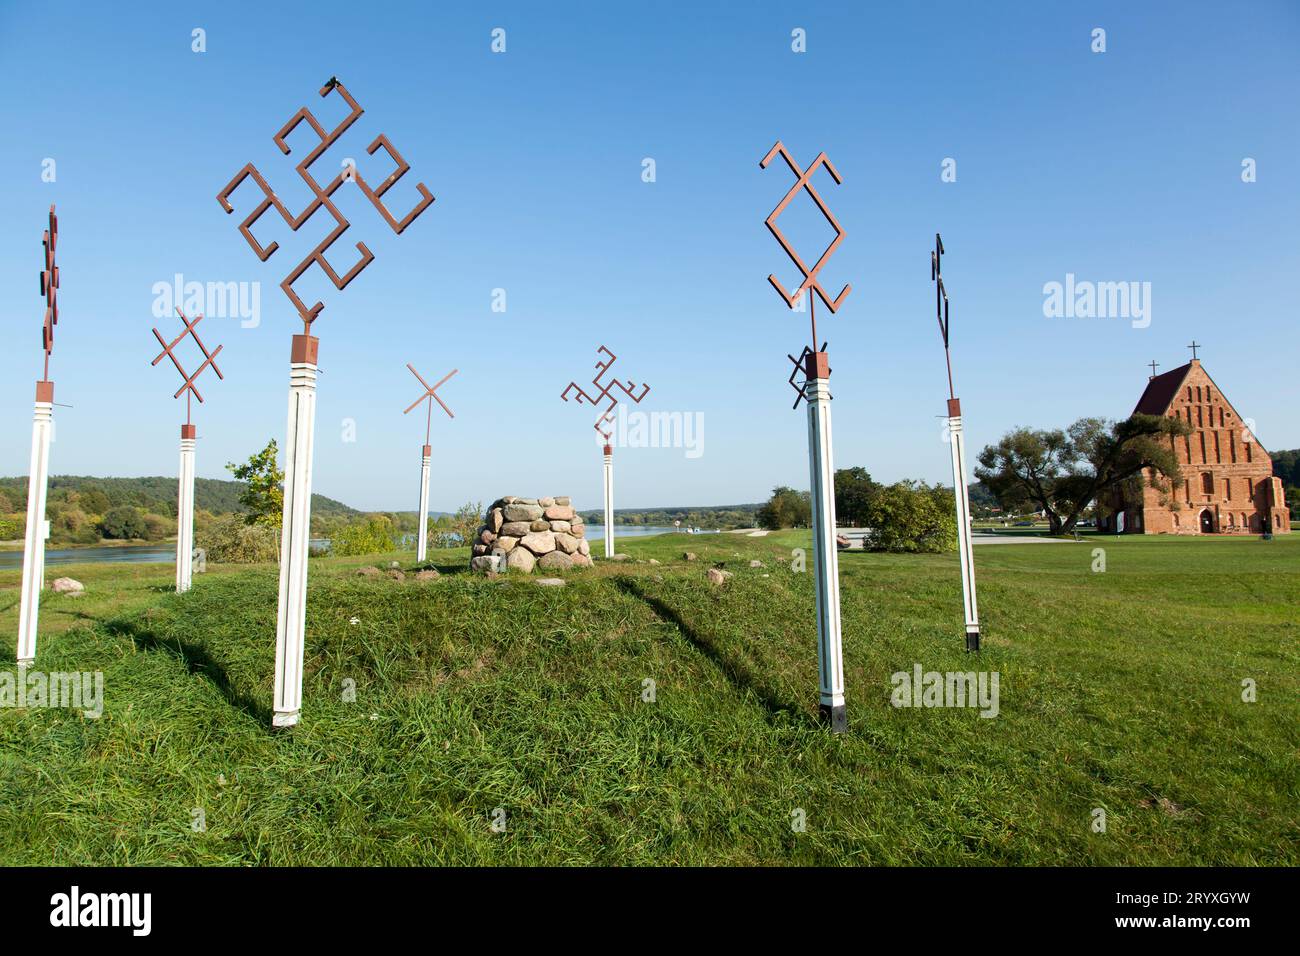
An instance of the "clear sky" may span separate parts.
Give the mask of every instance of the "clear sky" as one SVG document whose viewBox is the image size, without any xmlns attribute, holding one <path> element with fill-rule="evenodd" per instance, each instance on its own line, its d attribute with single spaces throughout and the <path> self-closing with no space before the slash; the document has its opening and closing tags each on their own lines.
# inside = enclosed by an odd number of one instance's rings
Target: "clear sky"
<svg viewBox="0 0 1300 956">
<path fill-rule="evenodd" d="M 291 167 L 313 138 L 303 126 L 284 158 L 271 137 L 304 104 L 330 126 L 337 115 L 316 91 L 336 74 L 367 112 L 315 169 L 356 157 L 362 175 L 378 182 L 390 167 L 364 150 L 377 131 L 387 133 L 413 169 L 388 195 L 395 210 L 409 209 L 417 179 L 438 199 L 400 238 L 349 183 L 337 196 L 352 227 L 331 253 L 343 269 L 360 239 L 377 258 L 343 293 L 304 278 L 300 294 L 323 299 L 315 490 L 365 509 L 415 509 L 423 420 L 401 410 L 421 393 L 405 362 L 433 381 L 460 369 L 440 392 L 457 415 L 433 420 L 435 511 L 502 495 L 571 494 L 582 508 L 600 505 L 600 461 L 589 409 L 559 401 L 566 383 L 589 381 L 600 343 L 620 354 L 616 372 L 652 387 L 639 409 L 703 416 L 702 452 L 637 447 L 616 451 L 618 507 L 761 501 L 777 483 L 808 487 L 805 413 L 791 410 L 787 355 L 807 342 L 806 315 L 791 315 L 765 279 L 773 271 L 790 286 L 797 276 L 762 223 L 794 179 L 779 161 L 763 172 L 757 163 L 778 138 L 803 165 L 825 149 L 844 181 L 814 180 L 848 235 L 822 274 L 828 290 L 854 285 L 837 316 L 817 315 L 831 353 L 836 465 L 863 465 L 878 479 L 951 480 L 940 424 L 947 392 L 927 259 L 936 229 L 944 234 L 956 377 L 972 453 L 1015 425 L 1065 426 L 1081 415 L 1126 416 L 1156 360 L 1164 371 L 1183 363 L 1194 338 L 1208 370 L 1269 449 L 1300 447 L 1295 397 L 1296 276 L 1300 255 L 1300 3 L 570 3 L 566 4 L 284 3 L 0 3 L 0 80 L 5 90 L 0 165 L 0 474 L 27 473 L 33 384 L 41 369 L 40 236 L 50 202 L 60 213 L 61 316 L 51 370 L 58 389 L 53 474 L 174 475 L 181 408 L 173 369 L 153 367 L 153 326 L 174 334 L 178 320 L 154 317 L 156 282 L 260 282 L 260 324 L 212 316 L 200 326 L 226 377 L 203 376 L 198 475 L 214 478 L 285 430 L 289 340 L 300 324 L 277 284 L 322 235 L 317 221 L 292 234 L 269 214 L 256 233 L 283 248 L 262 264 L 236 231 L 256 192 L 246 183 L 227 217 L 214 196 L 250 160 L 295 210 L 308 194 Z M 1045 316 L 1044 284 L 1074 281 L 1151 283 L 1148 320 Z M 803 199 L 783 218 L 797 247 L 813 259 L 827 237 Z M 495 28 L 505 30 L 506 52 L 492 52 Z M 945 159 L 955 159 L 956 182 L 942 182 Z M 1244 159 L 1254 159 L 1256 182 L 1242 182 Z M 493 312 L 494 290 L 505 289 L 506 312 Z M 193 52 L 195 28 L 205 30 L 206 52 Z M 1105 29 L 1105 52 L 1093 52 L 1095 27 Z M 794 52 L 793 30 L 805 30 L 806 52 Z"/>
</svg>

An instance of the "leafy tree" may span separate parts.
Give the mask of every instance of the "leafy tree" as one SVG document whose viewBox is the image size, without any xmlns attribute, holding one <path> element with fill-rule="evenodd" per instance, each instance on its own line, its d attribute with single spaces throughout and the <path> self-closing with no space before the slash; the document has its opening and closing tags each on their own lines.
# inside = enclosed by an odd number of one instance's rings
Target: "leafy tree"
<svg viewBox="0 0 1300 956">
<path fill-rule="evenodd" d="M 915 552 L 936 553 L 955 550 L 957 543 L 957 528 L 952 490 L 942 485 L 929 486 L 922 482 L 903 481 L 879 489 L 872 497 L 864 516 L 864 524 L 873 530 L 867 545 L 873 550 L 897 552 Z"/>
<path fill-rule="evenodd" d="M 811 497 L 809 492 L 800 492 L 786 486 L 779 486 L 773 489 L 772 497 L 757 512 L 757 521 L 760 527 L 775 530 L 786 528 L 810 527 L 811 523 Z"/>
<path fill-rule="evenodd" d="M 135 507 L 123 505 L 112 508 L 103 517 L 100 522 L 100 531 L 105 538 L 123 540 L 144 538 L 147 533 L 147 526 L 142 515 Z"/>
<path fill-rule="evenodd" d="M 103 514 L 112 506 L 108 496 L 102 491 L 97 488 L 91 488 L 82 492 L 81 503 L 83 510 L 91 514 Z"/>
<path fill-rule="evenodd" d="M 239 501 L 247 510 L 246 522 L 277 529 L 282 525 L 283 505 L 283 485 L 284 473 L 277 465 L 277 442 L 272 438 L 263 450 L 251 456 L 247 462 L 241 465 L 229 462 L 226 466 L 235 479 L 246 484 L 239 496 Z"/>
<path fill-rule="evenodd" d="M 881 486 L 875 482 L 864 468 L 854 467 L 837 470 L 834 475 L 835 507 L 837 523 L 845 526 L 862 527 L 867 525 L 867 514 L 873 498 L 880 490 Z"/>
<path fill-rule="evenodd" d="M 1051 534 L 1069 534 L 1083 511 L 1092 502 L 1104 507 L 1104 493 L 1120 487 L 1135 493 L 1148 482 L 1164 496 L 1181 475 L 1172 439 L 1190 433 L 1191 425 L 1176 417 L 1138 414 L 1118 423 L 1096 418 L 1081 418 L 1065 431 L 1018 428 L 1008 433 L 995 445 L 986 446 L 979 455 L 976 477 L 1001 501 L 1004 508 L 1018 511 L 1028 507 L 1045 512 Z"/>
</svg>

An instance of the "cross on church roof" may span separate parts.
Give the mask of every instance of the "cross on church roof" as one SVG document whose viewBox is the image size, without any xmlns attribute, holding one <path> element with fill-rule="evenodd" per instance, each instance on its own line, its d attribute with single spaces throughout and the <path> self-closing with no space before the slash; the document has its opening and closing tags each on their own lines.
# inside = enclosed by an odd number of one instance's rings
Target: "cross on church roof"
<svg viewBox="0 0 1300 956">
<path fill-rule="evenodd" d="M 1197 348 L 1204 347 L 1194 341 L 1187 347 L 1192 350 L 1193 354 L 1193 360 L 1197 360 Z"/>
<path fill-rule="evenodd" d="M 1152 374 L 1151 376 L 1153 379 L 1156 375 L 1156 370 L 1159 364 L 1153 360 L 1153 361 L 1149 364 L 1152 370 Z"/>
</svg>

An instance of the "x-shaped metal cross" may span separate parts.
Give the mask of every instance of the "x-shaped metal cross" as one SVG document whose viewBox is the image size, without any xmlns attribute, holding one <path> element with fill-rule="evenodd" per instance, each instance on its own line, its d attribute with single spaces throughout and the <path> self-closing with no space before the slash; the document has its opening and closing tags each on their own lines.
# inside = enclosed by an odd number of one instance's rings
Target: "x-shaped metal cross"
<svg viewBox="0 0 1300 956">
<path fill-rule="evenodd" d="M 454 369 L 433 386 L 429 386 L 411 364 L 407 362 L 407 367 L 425 389 L 425 393 L 405 409 L 403 414 L 408 413 L 425 400 L 431 398 L 439 404 L 449 417 L 454 419 L 454 414 L 442 399 L 435 391 L 457 373 L 459 369 Z M 430 442 L 432 400 L 428 407 L 426 427 L 426 446 Z"/>
<path fill-rule="evenodd" d="M 170 358 L 174 366 L 184 381 L 173 397 L 178 398 L 187 390 L 202 403 L 204 400 L 195 383 L 198 378 L 207 367 L 211 366 L 221 380 L 225 378 L 215 360 L 224 346 L 219 345 L 210 353 L 198 335 L 197 326 L 204 317 L 200 314 L 191 322 L 180 308 L 176 306 L 175 310 L 185 327 L 183 331 L 169 343 L 165 341 L 155 326 L 152 331 L 163 350 L 151 363 L 154 367 L 165 357 Z M 191 335 L 204 356 L 204 362 L 191 374 L 187 373 L 173 350 L 187 335 Z M 189 418 L 189 395 L 187 395 L 187 423 Z"/>
</svg>

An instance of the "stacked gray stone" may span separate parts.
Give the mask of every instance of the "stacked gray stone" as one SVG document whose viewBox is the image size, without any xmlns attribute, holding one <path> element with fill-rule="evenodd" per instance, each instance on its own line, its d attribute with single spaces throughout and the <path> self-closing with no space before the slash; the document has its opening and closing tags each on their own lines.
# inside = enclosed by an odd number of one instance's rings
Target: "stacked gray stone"
<svg viewBox="0 0 1300 956">
<path fill-rule="evenodd" d="M 591 566 L 590 548 L 585 536 L 585 525 L 572 507 L 569 497 L 524 498 L 505 496 L 491 504 L 471 549 L 471 568 L 476 571 L 507 570 L 533 571 L 535 567 L 547 570 L 558 570 Z"/>
</svg>

